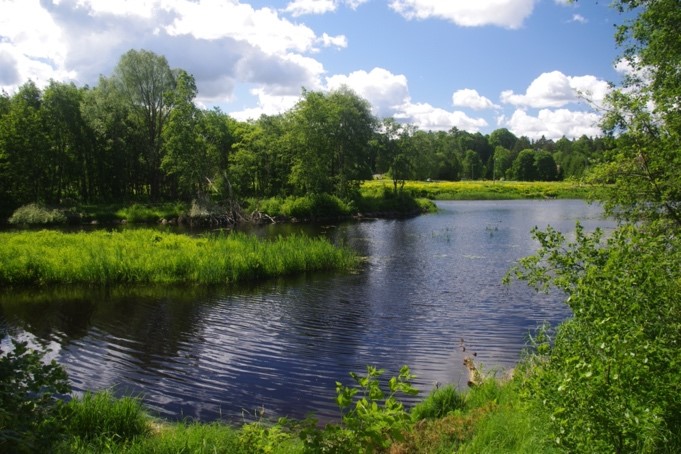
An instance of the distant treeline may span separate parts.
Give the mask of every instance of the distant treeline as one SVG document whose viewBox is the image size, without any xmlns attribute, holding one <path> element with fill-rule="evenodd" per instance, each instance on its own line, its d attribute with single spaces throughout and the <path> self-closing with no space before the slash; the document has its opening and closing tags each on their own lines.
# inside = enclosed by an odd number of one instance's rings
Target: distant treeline
<svg viewBox="0 0 681 454">
<path fill-rule="evenodd" d="M 593 163 L 601 160 L 613 139 L 589 138 L 532 141 L 501 128 L 487 135 L 458 130 L 426 132 L 390 118 L 379 120 L 372 114 L 370 104 L 347 88 L 329 92 L 304 91 L 298 105 L 282 114 L 241 123 L 218 109 L 204 110 L 193 104 L 197 91 L 193 76 L 180 69 L 171 69 L 164 57 L 145 50 L 132 50 L 123 55 L 110 77 L 101 76 L 97 86 L 91 87 L 53 81 L 43 90 L 29 80 L 12 95 L 0 94 L 0 209 L 7 211 L 28 203 L 122 203 L 171 200 L 186 201 L 207 194 L 230 200 L 325 193 L 351 200 L 357 193 L 359 182 L 381 173 L 393 179 L 395 191 L 404 180 L 509 179 L 527 181 L 549 181 L 581 176 Z"/>
</svg>

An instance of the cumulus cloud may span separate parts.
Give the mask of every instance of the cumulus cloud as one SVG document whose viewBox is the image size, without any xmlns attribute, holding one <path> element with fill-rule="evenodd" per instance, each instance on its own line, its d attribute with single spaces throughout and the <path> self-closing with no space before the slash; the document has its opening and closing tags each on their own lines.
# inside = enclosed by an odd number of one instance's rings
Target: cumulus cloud
<svg viewBox="0 0 681 454">
<path fill-rule="evenodd" d="M 263 115 L 276 115 L 289 110 L 294 107 L 296 103 L 300 100 L 300 95 L 279 95 L 270 93 L 264 88 L 251 89 L 251 94 L 257 97 L 258 102 L 256 107 L 249 108 L 238 111 L 230 112 L 232 117 L 240 121 L 246 121 L 252 119 L 257 119 Z"/>
<path fill-rule="evenodd" d="M 541 109 L 535 117 L 521 109 L 517 109 L 510 118 L 502 117 L 498 121 L 499 127 L 505 127 L 518 136 L 526 136 L 532 139 L 538 139 L 542 137 L 556 140 L 564 136 L 568 138 L 577 138 L 583 135 L 592 137 L 600 135 L 602 132 L 599 126 L 600 116 L 594 112 L 572 111 L 565 109 Z"/>
<path fill-rule="evenodd" d="M 401 74 L 397 75 L 383 68 L 375 68 L 368 72 L 362 70 L 353 72 L 348 75 L 335 75 L 326 78 L 327 84 L 327 89 L 332 90 L 346 86 L 371 103 L 375 115 L 381 118 L 392 117 L 402 122 L 409 123 L 423 130 L 449 130 L 453 127 L 473 132 L 477 132 L 489 125 L 483 118 L 473 118 L 460 111 L 451 112 L 427 103 L 415 103 L 410 99 L 407 77 Z"/>
<path fill-rule="evenodd" d="M 482 96 L 475 89 L 462 89 L 453 93 L 452 98 L 452 102 L 454 106 L 467 107 L 476 110 L 494 109 L 499 107 L 486 97 Z"/>
<path fill-rule="evenodd" d="M 50 78 L 61 79 L 70 79 L 76 76 L 75 72 L 66 68 L 66 61 L 68 49 L 64 42 L 64 34 L 51 15 L 42 8 L 38 0 L 7 0 L 0 2 L 0 55 L 2 62 L 0 85 L 4 90 L 10 91 L 18 84 L 31 79 L 40 86 L 46 85 Z"/>
<path fill-rule="evenodd" d="M 481 118 L 473 118 L 460 111 L 451 112 L 440 108 L 435 107 L 427 103 L 414 103 L 408 102 L 399 107 L 399 112 L 394 115 L 396 119 L 410 123 L 422 130 L 445 131 L 449 130 L 454 127 L 471 132 L 477 132 L 488 125 L 487 121 Z"/>
<path fill-rule="evenodd" d="M 447 1 L 437 0 L 392 0 L 389 4 L 390 8 L 407 19 L 422 19 L 436 18 L 446 20 L 461 26 L 473 27 L 478 26 L 493 25 L 511 29 L 516 29 L 522 26 L 524 20 L 531 15 L 535 4 L 539 0 L 451 0 Z"/>
<path fill-rule="evenodd" d="M 295 23 L 282 16 L 276 9 L 256 7 L 238 0 L 125 0 L 109 1 L 87 0 L 2 0 L 0 4 L 0 88 L 11 93 L 17 85 L 31 79 L 43 86 L 50 80 L 76 80 L 82 84 L 96 85 L 100 74 L 109 75 L 122 54 L 131 49 L 146 49 L 165 56 L 171 66 L 185 69 L 195 76 L 199 93 L 197 100 L 203 104 L 223 104 L 233 98 L 233 91 L 238 84 L 249 84 L 262 91 L 253 92 L 261 107 L 273 106 L 277 97 L 299 95 L 301 87 L 320 89 L 324 66 L 312 56 L 322 47 L 347 48 L 347 37 L 340 35 L 318 34 L 305 24 Z M 331 3 L 357 7 L 363 0 L 337 2 Z"/>
<path fill-rule="evenodd" d="M 555 107 L 562 107 L 568 104 L 586 100 L 596 105 L 600 105 L 608 92 L 610 88 L 608 83 L 590 75 L 574 77 L 567 76 L 558 71 L 540 74 L 528 87 L 525 94 L 517 94 L 510 90 L 503 91 L 500 96 L 502 103 L 536 108 Z"/>
<path fill-rule="evenodd" d="M 381 117 L 386 117 L 394 115 L 398 107 L 403 104 L 409 99 L 409 95 L 407 79 L 404 75 L 396 75 L 383 68 L 375 68 L 368 72 L 362 70 L 353 72 L 348 75 L 336 75 L 326 78 L 326 85 L 329 90 L 334 90 L 343 86 L 347 86 L 372 104 L 375 114 Z"/>
</svg>

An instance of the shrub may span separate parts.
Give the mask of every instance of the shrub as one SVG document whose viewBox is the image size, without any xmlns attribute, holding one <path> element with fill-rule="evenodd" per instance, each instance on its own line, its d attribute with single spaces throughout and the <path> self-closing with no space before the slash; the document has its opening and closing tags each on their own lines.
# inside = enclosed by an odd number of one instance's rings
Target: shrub
<svg viewBox="0 0 681 454">
<path fill-rule="evenodd" d="M 0 349 L 0 452 L 44 452 L 49 451 L 54 442 L 58 440 L 63 432 L 63 421 L 60 411 L 62 402 L 54 398 L 56 394 L 68 393 L 70 389 L 65 371 L 54 360 L 48 363 L 44 362 L 45 351 L 29 348 L 27 343 L 12 340 L 13 348 L 6 352 Z"/>
<path fill-rule="evenodd" d="M 317 430 L 315 420 L 308 420 L 309 427 L 300 433 L 308 452 L 361 453 L 381 451 L 389 447 L 393 442 L 403 440 L 404 432 L 410 427 L 411 419 L 404 406 L 396 397 L 397 393 L 414 395 L 419 392 L 410 384 L 413 377 L 407 365 L 400 369 L 399 375 L 388 380 L 388 389 L 384 391 L 379 381 L 384 371 L 367 365 L 367 375 L 363 376 L 355 373 L 350 373 L 357 387 L 347 387 L 336 381 L 336 401 L 342 414 L 342 425 L 329 424 L 322 431 Z"/>
<path fill-rule="evenodd" d="M 578 225 L 575 241 L 569 244 L 561 234 L 551 229 L 534 233 L 541 246 L 536 255 L 525 259 L 517 270 L 518 275 L 538 287 L 554 284 L 568 293 L 567 303 L 573 311 L 573 318 L 558 328 L 553 343 L 545 336 L 540 338 L 535 355 L 528 358 L 526 385 L 528 394 L 536 399 L 537 405 L 549 413 L 554 440 L 559 446 L 572 452 L 676 452 L 681 446 L 681 308 L 681 238 L 666 234 L 667 227 L 648 226 L 643 227 L 625 226 L 614 232 L 607 241 L 603 241 L 600 232 L 587 236 Z"/>
<path fill-rule="evenodd" d="M 62 211 L 55 209 L 50 209 L 37 204 L 29 204 L 16 209 L 9 219 L 9 224 L 24 225 L 38 225 L 61 224 L 65 224 L 67 221 L 67 217 Z"/>
</svg>

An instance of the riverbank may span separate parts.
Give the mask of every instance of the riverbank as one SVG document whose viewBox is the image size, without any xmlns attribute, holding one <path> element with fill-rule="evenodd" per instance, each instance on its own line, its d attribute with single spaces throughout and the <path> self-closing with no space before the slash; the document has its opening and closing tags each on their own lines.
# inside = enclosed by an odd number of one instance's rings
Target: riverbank
<svg viewBox="0 0 681 454">
<path fill-rule="evenodd" d="M 358 259 L 350 250 L 335 247 L 326 240 L 297 236 L 281 237 L 270 241 L 239 233 L 217 234 L 194 237 L 148 229 L 135 229 L 118 232 L 101 231 L 68 233 L 44 230 L 0 233 L 0 285 L 11 286 L 66 284 L 108 285 L 113 284 L 194 284 L 229 285 L 312 271 L 335 270 L 347 270 L 357 265 Z"/>
<path fill-rule="evenodd" d="M 490 376 L 463 393 L 450 385 L 435 388 L 422 400 L 410 409 L 405 408 L 399 399 L 413 392 L 409 368 L 405 366 L 386 383 L 380 379 L 384 371 L 368 366 L 365 374 L 350 374 L 356 382 L 352 388 L 338 383 L 336 389 L 340 420 L 321 426 L 313 415 L 304 420 L 270 420 L 265 417 L 266 409 L 254 414 L 245 414 L 243 425 L 234 426 L 219 421 L 208 423 L 190 421 L 173 422 L 157 419 L 146 410 L 139 399 L 128 397 L 117 398 L 109 391 L 86 394 L 68 401 L 38 398 L 33 395 L 15 395 L 7 410 L 15 411 L 15 419 L 0 426 L 0 448 L 16 451 L 40 450 L 58 453 L 84 453 L 99 452 L 122 453 L 174 453 L 178 452 L 247 454 L 258 453 L 307 453 L 330 452 L 336 453 L 377 452 L 404 453 L 475 453 L 488 451 L 523 453 L 558 452 L 546 429 L 548 418 L 544 411 L 522 395 L 522 379 L 500 380 Z M 42 364 L 31 377 L 17 378 L 23 386 L 40 379 L 45 393 L 64 390 L 66 375 L 54 364 Z M 28 364 L 40 359 L 40 353 L 24 349 L 26 344 L 14 344 L 19 351 L 0 360 L 10 374 L 23 374 Z M 40 411 L 29 411 L 25 404 L 31 404 Z M 3 398 L 12 391 L 2 389 Z M 5 437 L 13 430 L 13 437 Z"/>
<path fill-rule="evenodd" d="M 66 206 L 47 207 L 31 203 L 16 210 L 8 219 L 9 224 L 20 226 L 45 225 L 120 224 L 175 224 L 191 226 L 224 226 L 242 223 L 307 222 L 335 222 L 348 219 L 383 218 L 404 218 L 437 211 L 433 200 L 505 200 L 528 199 L 593 199 L 603 188 L 574 181 L 548 182 L 485 181 L 434 182 L 408 181 L 395 193 L 392 180 L 371 180 L 362 183 L 359 197 L 349 202 L 328 194 L 284 197 L 274 197 L 267 199 L 246 199 L 238 206 L 228 207 L 207 199 L 189 204 L 180 202 L 117 204 L 74 204 Z"/>
</svg>

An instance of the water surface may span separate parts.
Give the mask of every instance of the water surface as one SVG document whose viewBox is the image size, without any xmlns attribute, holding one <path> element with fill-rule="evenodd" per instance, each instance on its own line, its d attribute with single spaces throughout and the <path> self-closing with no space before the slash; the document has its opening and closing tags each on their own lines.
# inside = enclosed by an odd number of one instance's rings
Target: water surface
<svg viewBox="0 0 681 454">
<path fill-rule="evenodd" d="M 417 375 L 416 384 L 425 393 L 437 383 L 452 383 L 465 388 L 464 356 L 473 353 L 487 371 L 514 366 L 530 332 L 545 320 L 556 324 L 570 315 L 559 294 L 540 295 L 518 282 L 506 287 L 500 283 L 505 272 L 518 259 L 537 248 L 529 233 L 532 227 L 551 225 L 565 232 L 572 231 L 578 218 L 588 230 L 611 224 L 601 219 L 601 208 L 578 201 L 528 201 L 439 202 L 440 212 L 407 220 L 377 220 L 331 226 L 269 226 L 258 230 L 259 236 L 286 234 L 301 230 L 350 246 L 368 259 L 357 273 L 308 275 L 235 290 L 200 288 L 53 289 L 0 295 L 0 330 L 9 335 L 49 342 L 58 361 L 65 366 L 75 391 L 113 389 L 116 393 L 141 396 L 152 412 L 174 419 L 189 417 L 205 421 L 219 419 L 239 421 L 263 410 L 270 417 L 288 416 L 302 418 L 311 411 L 325 420 L 339 416 L 333 400 L 336 380 L 350 384 L 348 371 L 362 372 L 368 363 L 386 369 L 386 375 L 395 374 L 404 363 Z"/>
</svg>

